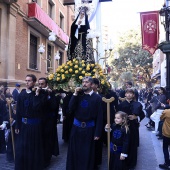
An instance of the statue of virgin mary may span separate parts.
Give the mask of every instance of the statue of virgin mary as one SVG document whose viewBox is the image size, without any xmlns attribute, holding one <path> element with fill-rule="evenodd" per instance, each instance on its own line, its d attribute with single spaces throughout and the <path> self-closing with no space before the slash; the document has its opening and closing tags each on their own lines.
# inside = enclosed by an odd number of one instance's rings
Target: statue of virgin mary
<svg viewBox="0 0 170 170">
<path fill-rule="evenodd" d="M 85 60 L 86 62 L 93 63 L 94 61 L 94 56 L 92 46 L 92 41 L 91 39 L 87 39 L 87 34 L 90 27 L 88 19 L 87 10 L 88 10 L 86 6 L 80 8 L 80 11 L 77 17 L 74 22 L 73 22 L 71 26 L 71 30 L 69 42 L 67 56 L 68 54 L 68 60 L 72 60 L 75 58 L 79 59 L 80 60 Z"/>
</svg>

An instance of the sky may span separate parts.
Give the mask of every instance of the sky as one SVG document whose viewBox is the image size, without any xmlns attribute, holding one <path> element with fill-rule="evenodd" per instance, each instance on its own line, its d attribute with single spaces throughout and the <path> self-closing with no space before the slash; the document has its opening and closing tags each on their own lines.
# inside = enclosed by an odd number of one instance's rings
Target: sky
<svg viewBox="0 0 170 170">
<path fill-rule="evenodd" d="M 165 0 L 112 0 L 112 2 L 105 2 L 101 4 L 101 17 L 102 25 L 104 25 L 108 26 L 109 32 L 108 34 L 111 34 L 108 36 L 115 37 L 115 41 L 118 34 L 118 32 L 123 32 L 128 29 L 138 27 L 136 26 L 140 26 L 140 16 L 139 12 L 152 11 L 156 10 L 160 10 L 164 1 Z"/>
</svg>

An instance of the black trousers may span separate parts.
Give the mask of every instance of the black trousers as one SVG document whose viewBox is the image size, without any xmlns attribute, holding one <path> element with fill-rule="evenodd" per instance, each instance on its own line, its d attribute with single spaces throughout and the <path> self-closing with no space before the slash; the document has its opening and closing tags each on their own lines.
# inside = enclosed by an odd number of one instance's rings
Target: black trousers
<svg viewBox="0 0 170 170">
<path fill-rule="evenodd" d="M 5 131 L 4 130 L 0 130 L 0 153 L 6 153 L 6 148 L 5 135 Z"/>
<path fill-rule="evenodd" d="M 170 144 L 170 138 L 163 136 L 163 150 L 165 162 L 166 164 L 170 165 L 169 152 L 168 147 Z"/>
</svg>

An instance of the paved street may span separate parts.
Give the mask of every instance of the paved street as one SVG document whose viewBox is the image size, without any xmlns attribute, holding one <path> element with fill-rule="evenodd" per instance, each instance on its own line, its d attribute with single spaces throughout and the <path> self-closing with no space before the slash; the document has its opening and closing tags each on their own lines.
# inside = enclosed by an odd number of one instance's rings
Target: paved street
<svg viewBox="0 0 170 170">
<path fill-rule="evenodd" d="M 138 163 L 136 169 L 137 170 L 157 170 L 159 169 L 158 164 L 164 162 L 163 157 L 162 149 L 161 144 L 162 146 L 162 141 L 158 140 L 156 136 L 144 126 L 146 124 L 147 120 L 147 118 L 145 118 L 141 124 L 140 129 L 140 146 L 138 152 Z M 65 170 L 65 166 L 67 150 L 67 144 L 64 143 L 61 138 L 61 134 L 62 124 L 58 124 L 59 141 L 60 147 L 60 155 L 57 157 L 53 157 L 51 163 L 50 167 L 45 170 Z M 9 163 L 5 160 L 5 156 L 4 154 L 0 154 L 0 169 L 3 170 L 12 170 L 14 169 L 14 165 L 13 163 Z M 103 158 L 103 163 L 100 168 L 100 170 L 107 170 L 107 149 L 108 148 L 104 147 Z"/>
</svg>

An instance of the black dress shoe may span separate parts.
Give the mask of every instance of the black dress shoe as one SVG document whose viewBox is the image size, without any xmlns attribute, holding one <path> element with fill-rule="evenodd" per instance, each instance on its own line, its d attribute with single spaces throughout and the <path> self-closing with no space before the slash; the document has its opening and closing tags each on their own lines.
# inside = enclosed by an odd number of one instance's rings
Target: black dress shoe
<svg viewBox="0 0 170 170">
<path fill-rule="evenodd" d="M 168 164 L 164 163 L 165 164 L 159 164 L 159 168 L 163 169 L 170 170 L 170 166 Z"/>
</svg>

